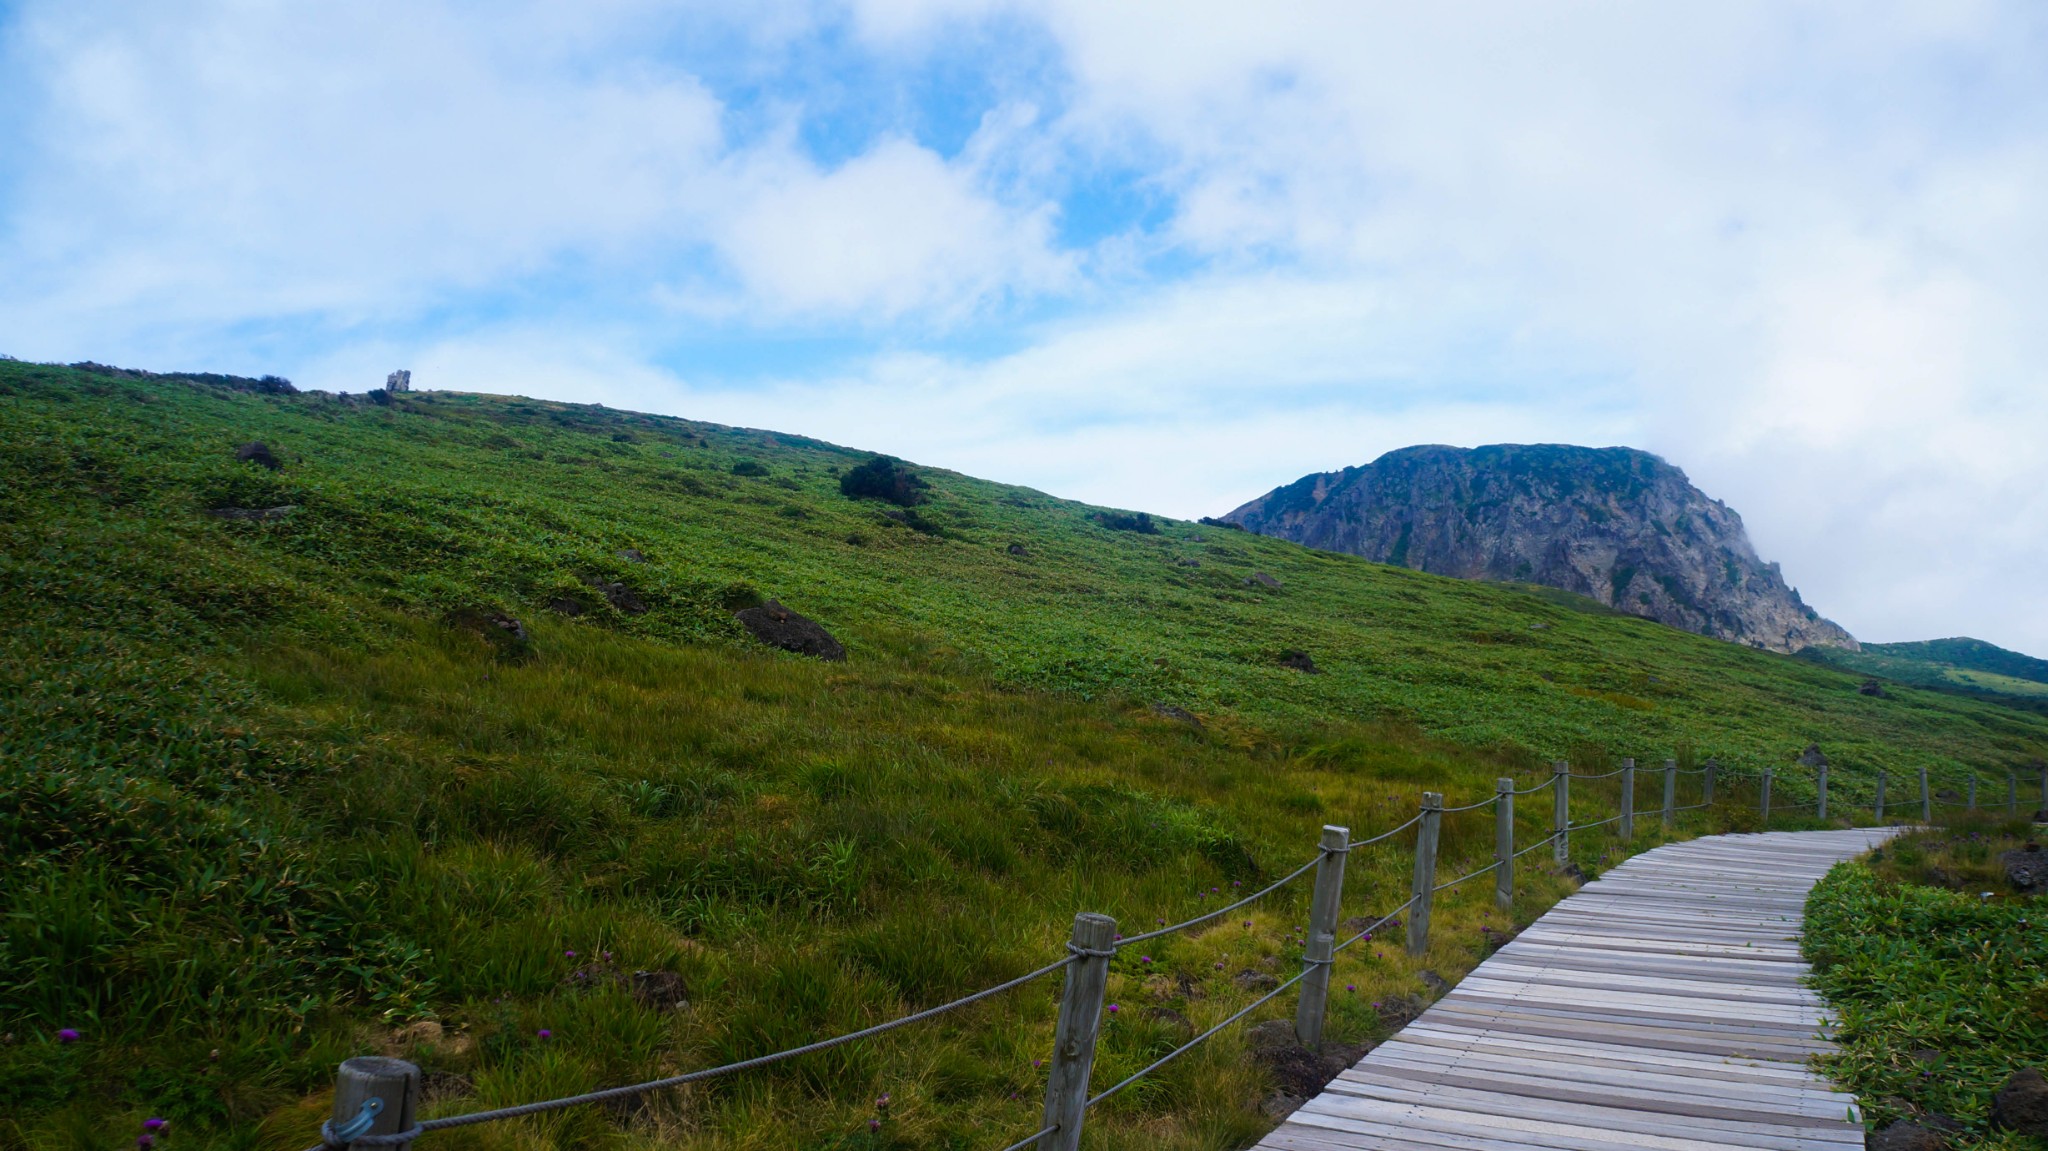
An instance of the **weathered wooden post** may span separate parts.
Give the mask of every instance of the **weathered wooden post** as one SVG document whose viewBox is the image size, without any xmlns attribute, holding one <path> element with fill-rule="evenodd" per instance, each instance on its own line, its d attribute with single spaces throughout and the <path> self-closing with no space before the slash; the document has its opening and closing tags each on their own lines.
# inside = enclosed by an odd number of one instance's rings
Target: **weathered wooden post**
<svg viewBox="0 0 2048 1151">
<path fill-rule="evenodd" d="M 1334 947 L 1334 937 L 1340 913 L 1342 886 L 1349 845 L 1349 828 L 1327 825 L 1323 828 L 1320 844 L 1321 855 L 1313 891 L 1308 941 L 1305 951 L 1306 974 L 1303 979 L 1297 1007 L 1296 1030 L 1300 1042 L 1311 1049 L 1319 1048 L 1325 1017 Z"/>
<path fill-rule="evenodd" d="M 390 1135 L 414 1129 L 422 1076 L 418 1066 L 400 1059 L 377 1056 L 366 1056 L 347 1059 L 339 1066 L 332 1117 L 322 1137 L 331 1136 L 338 1146 L 352 1147 L 356 1138 L 373 1135 Z M 406 1151 L 411 1143 L 369 1145 L 365 1151 Z"/>
<path fill-rule="evenodd" d="M 1417 829 L 1416 852 L 1412 889 L 1413 901 L 1409 909 L 1406 936 L 1408 954 L 1421 956 L 1427 950 L 1443 801 L 1441 793 L 1425 792 L 1422 799 L 1421 820 Z"/>
<path fill-rule="evenodd" d="M 1567 761 L 1560 760 L 1553 763 L 1554 837 L 1554 860 L 1561 867 L 1569 860 L 1569 789 L 1570 769 Z"/>
<path fill-rule="evenodd" d="M 1664 780 L 1662 818 L 1663 827 L 1668 833 L 1672 827 L 1675 816 L 1675 805 L 1678 768 L 1676 759 L 1668 758 L 1664 764 Z"/>
<path fill-rule="evenodd" d="M 1977 807 L 1977 790 L 1978 782 L 1974 770 L 1968 781 L 1967 794 L 1967 805 L 1969 810 L 1974 811 Z"/>
<path fill-rule="evenodd" d="M 1618 834 L 1626 842 L 1632 843 L 1634 838 L 1634 816 L 1635 762 L 1634 758 L 1624 758 L 1621 773 L 1621 792 Z"/>
<path fill-rule="evenodd" d="M 1515 781 L 1511 778 L 1501 778 L 1496 781 L 1497 794 L 1496 807 L 1496 904 L 1503 912 L 1511 910 L 1513 894 L 1514 822 Z"/>
<path fill-rule="evenodd" d="M 1066 971 L 1055 1035 L 1055 1048 L 1049 1073 L 1042 1127 L 1052 1128 L 1039 1142 L 1040 1151 L 1078 1151 L 1110 964 L 1116 948 L 1116 920 L 1103 914 L 1083 912 L 1075 917 L 1069 947 L 1075 958 Z"/>
<path fill-rule="evenodd" d="M 1816 767 L 1817 804 L 1817 818 L 1824 821 L 1827 817 L 1828 797 L 1828 764 L 1823 762 Z"/>
<path fill-rule="evenodd" d="M 1876 790 L 1874 804 L 1874 822 L 1881 827 L 1885 824 L 1885 817 L 1887 774 L 1881 771 L 1876 780 Z"/>
<path fill-rule="evenodd" d="M 1932 824 L 1932 806 L 1927 767 L 1922 766 L 1918 770 L 1919 791 L 1922 811 L 1922 824 Z"/>
<path fill-rule="evenodd" d="M 1714 803 L 1716 776 L 1719 765 L 1715 758 L 1709 757 L 1703 766 L 1703 789 L 1702 804 L 1710 806 Z"/>
<path fill-rule="evenodd" d="M 1773 777 L 1773 771 L 1768 768 L 1764 768 L 1761 776 L 1760 807 L 1760 818 L 1763 825 L 1767 826 L 1770 818 Z"/>
</svg>

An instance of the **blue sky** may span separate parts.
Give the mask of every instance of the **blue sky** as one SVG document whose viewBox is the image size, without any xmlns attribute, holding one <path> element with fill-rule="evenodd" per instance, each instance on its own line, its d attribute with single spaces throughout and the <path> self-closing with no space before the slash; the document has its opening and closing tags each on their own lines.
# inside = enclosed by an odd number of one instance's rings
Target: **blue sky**
<svg viewBox="0 0 2048 1151">
<path fill-rule="evenodd" d="M 1220 512 L 1279 484 L 1415 442 L 1557 441 L 1638 446 L 1661 453 L 1744 514 L 1758 547 L 1821 609 L 1870 640 L 1969 634 L 2048 654 L 2039 572 L 2048 570 L 2048 324 L 2048 11 L 2026 3 L 1129 4 L 963 0 L 753 3 L 129 3 L 25 0 L 0 7 L 0 348 L 20 358 L 285 374 L 304 386 L 363 391 L 403 365 L 419 385 L 584 400 L 804 433 L 1098 502 L 1183 516 Z"/>
</svg>

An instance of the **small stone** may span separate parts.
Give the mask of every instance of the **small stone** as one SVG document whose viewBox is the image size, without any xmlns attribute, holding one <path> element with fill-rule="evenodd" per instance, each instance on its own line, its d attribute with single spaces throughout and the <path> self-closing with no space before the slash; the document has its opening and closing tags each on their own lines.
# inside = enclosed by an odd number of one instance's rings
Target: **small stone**
<svg viewBox="0 0 2048 1151">
<path fill-rule="evenodd" d="M 635 999 L 644 1006 L 657 1011 L 672 1011 L 687 1005 L 687 987 L 681 975 L 668 971 L 635 971 L 632 976 L 632 993 Z"/>
<path fill-rule="evenodd" d="M 1165 1007 L 1156 1006 L 1146 1008 L 1142 1013 L 1142 1019 L 1161 1024 L 1182 1033 L 1184 1037 L 1192 1036 L 1195 1029 L 1191 1020 L 1179 1011 Z"/>
<path fill-rule="evenodd" d="M 240 445 L 236 450 L 235 457 L 240 461 L 254 463 L 272 471 L 280 470 L 282 464 L 267 445 L 260 441 L 254 441 Z"/>
<path fill-rule="evenodd" d="M 1425 987 L 1433 996 L 1440 997 L 1448 992 L 1451 987 L 1450 983 L 1433 970 L 1422 970 L 1418 977 Z"/>
<path fill-rule="evenodd" d="M 2048 1080 L 2038 1068 L 2024 1068 L 2009 1077 L 1993 1096 L 1990 1117 L 1993 1126 L 2036 1137 L 2048 1137 Z"/>
<path fill-rule="evenodd" d="M 1306 652 L 1294 649 L 1281 651 L 1278 661 L 1281 666 L 1311 674 L 1321 674 L 1321 670 L 1317 667 L 1312 659 Z"/>
<path fill-rule="evenodd" d="M 631 615 L 643 614 L 648 610 L 646 605 L 632 588 L 622 582 L 592 579 L 585 582 L 588 586 L 602 594 L 613 607 L 623 613 Z"/>
<path fill-rule="evenodd" d="M 1246 968 L 1233 977 L 1233 983 L 1243 990 L 1257 992 L 1271 991 L 1279 986 L 1279 979 L 1274 975 Z"/>
<path fill-rule="evenodd" d="M 1029 554 L 1028 550 L 1021 543 L 1010 543 L 1006 550 L 1007 554 L 1015 557 L 1028 558 Z"/>
<path fill-rule="evenodd" d="M 1261 1103 L 1261 1112 L 1269 1119 L 1276 1122 L 1284 1120 L 1305 1102 L 1303 1098 L 1283 1093 L 1275 1093 Z"/>
<path fill-rule="evenodd" d="M 627 548 L 615 553 L 618 558 L 630 563 L 641 564 L 646 562 L 644 554 L 637 549 Z"/>
<path fill-rule="evenodd" d="M 1152 705 L 1152 709 L 1155 714 L 1163 718 L 1184 723 L 1198 730 L 1203 727 L 1201 720 L 1193 713 L 1179 706 L 1161 703 Z"/>
<path fill-rule="evenodd" d="M 2039 842 L 2029 842 L 2021 848 L 2007 851 L 1999 856 L 2006 881 L 2017 893 L 2048 891 L 2048 852 L 2042 851 Z"/>
<path fill-rule="evenodd" d="M 1882 698 L 1889 698 L 1880 681 L 1874 678 L 1865 680 L 1858 688 L 1859 694 L 1869 697 Z"/>
<path fill-rule="evenodd" d="M 1256 586 L 1265 588 L 1269 590 L 1279 590 L 1282 586 L 1281 582 L 1270 574 L 1263 572 L 1255 572 L 1243 581 L 1244 585 L 1248 587 Z"/>
<path fill-rule="evenodd" d="M 583 615 L 587 609 L 581 601 L 571 597 L 556 597 L 549 600 L 548 607 L 559 614 L 575 617 Z"/>
<path fill-rule="evenodd" d="M 444 1029 L 441 1023 L 431 1020 L 421 1020 L 398 1030 L 393 1039 L 403 1045 L 437 1045 L 444 1039 Z"/>
<path fill-rule="evenodd" d="M 1810 743 L 1797 757 L 1796 762 L 1801 766 L 1810 768 L 1827 766 L 1830 762 L 1816 743 Z"/>
<path fill-rule="evenodd" d="M 1283 1019 L 1275 1019 L 1261 1022 L 1247 1029 L 1245 1033 L 1245 1046 L 1255 1051 L 1278 1047 L 1297 1046 L 1298 1040 L 1291 1022 Z"/>
</svg>

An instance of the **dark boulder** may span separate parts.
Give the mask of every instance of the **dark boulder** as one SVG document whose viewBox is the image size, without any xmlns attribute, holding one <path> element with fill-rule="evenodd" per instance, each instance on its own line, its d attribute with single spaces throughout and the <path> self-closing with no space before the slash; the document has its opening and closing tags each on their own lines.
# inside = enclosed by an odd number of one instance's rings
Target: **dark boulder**
<svg viewBox="0 0 2048 1151">
<path fill-rule="evenodd" d="M 1872 678 L 1865 680 L 1859 687 L 1859 694 L 1870 697 L 1883 698 L 1889 698 L 1887 693 L 1878 679 Z"/>
<path fill-rule="evenodd" d="M 623 613 L 632 615 L 643 614 L 648 610 L 646 605 L 632 588 L 622 582 L 593 579 L 586 582 L 592 589 L 598 591 L 616 609 Z"/>
<path fill-rule="evenodd" d="M 1306 652 L 1294 649 L 1281 651 L 1278 661 L 1281 666 L 1311 674 L 1321 674 L 1321 671 Z"/>
<path fill-rule="evenodd" d="M 1872 1151 L 1943 1151 L 1947 1146 L 1946 1139 L 1939 1133 L 1913 1123 L 1901 1121 L 1891 1124 L 1869 1136 L 1866 1147 Z"/>
<path fill-rule="evenodd" d="M 758 606 L 736 612 L 736 618 L 756 639 L 784 650 L 832 661 L 840 661 L 846 658 L 845 649 L 824 627 L 771 599 Z"/>
<path fill-rule="evenodd" d="M 554 597 L 547 602 L 550 609 L 560 614 L 574 617 L 583 615 L 587 609 L 581 601 L 572 597 Z"/>
<path fill-rule="evenodd" d="M 1010 543 L 1006 550 L 1008 555 L 1015 557 L 1028 558 L 1029 553 L 1025 547 L 1019 543 Z"/>
<path fill-rule="evenodd" d="M 687 987 L 681 975 L 668 971 L 634 971 L 631 977 L 631 989 L 634 999 L 643 1006 L 658 1011 L 672 1011 L 687 1005 Z"/>
<path fill-rule="evenodd" d="M 1451 988 L 1450 983 L 1437 973 L 1431 970 L 1424 970 L 1419 973 L 1419 979 L 1432 996 L 1440 997 L 1449 992 Z"/>
<path fill-rule="evenodd" d="M 235 452 L 236 460 L 253 463 L 272 471 L 281 470 L 282 463 L 265 443 L 258 441 L 253 441 L 239 446 Z"/>
<path fill-rule="evenodd" d="M 1994 1126 L 2036 1137 L 2048 1137 L 2048 1080 L 2038 1068 L 2024 1068 L 2012 1075 L 1993 1097 L 1990 1118 Z"/>
<path fill-rule="evenodd" d="M 2030 893 L 2048 891 L 2048 852 L 2044 852 L 2038 842 L 2028 842 L 2024 847 L 2001 853 L 2000 860 L 2006 881 L 2017 893 Z"/>
<path fill-rule="evenodd" d="M 1157 703 L 1152 706 L 1152 711 L 1162 718 L 1184 723 L 1200 731 L 1203 725 L 1199 717 L 1187 709 L 1171 704 Z"/>
<path fill-rule="evenodd" d="M 1232 982 L 1241 989 L 1253 992 L 1264 992 L 1273 990 L 1279 986 L 1279 979 L 1271 974 L 1246 969 L 1234 976 Z"/>
<path fill-rule="evenodd" d="M 644 554 L 637 549 L 629 548 L 616 552 L 618 558 L 630 563 L 639 564 L 646 562 Z"/>
<path fill-rule="evenodd" d="M 1810 743 L 1799 755 L 1795 761 L 1801 766 L 1811 768 L 1829 765 L 1829 761 L 1816 743 Z"/>
</svg>

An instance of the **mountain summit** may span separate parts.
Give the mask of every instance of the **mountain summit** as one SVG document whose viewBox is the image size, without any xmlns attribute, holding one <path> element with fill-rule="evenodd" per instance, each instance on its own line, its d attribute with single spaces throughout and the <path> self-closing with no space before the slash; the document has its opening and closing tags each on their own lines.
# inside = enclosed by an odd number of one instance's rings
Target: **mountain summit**
<svg viewBox="0 0 2048 1151">
<path fill-rule="evenodd" d="M 1785 653 L 1813 646 L 1858 648 L 1854 637 L 1804 604 L 1775 565 L 1758 559 L 1737 513 L 1695 488 L 1681 470 L 1654 455 L 1634 449 L 1502 444 L 1469 449 L 1429 444 L 1392 451 L 1369 465 L 1307 476 L 1244 505 L 1223 518 L 1257 533 L 1437 574 L 1492 581 L 1536 583 L 1570 591 L 1626 612 L 1709 636 Z"/>
</svg>

